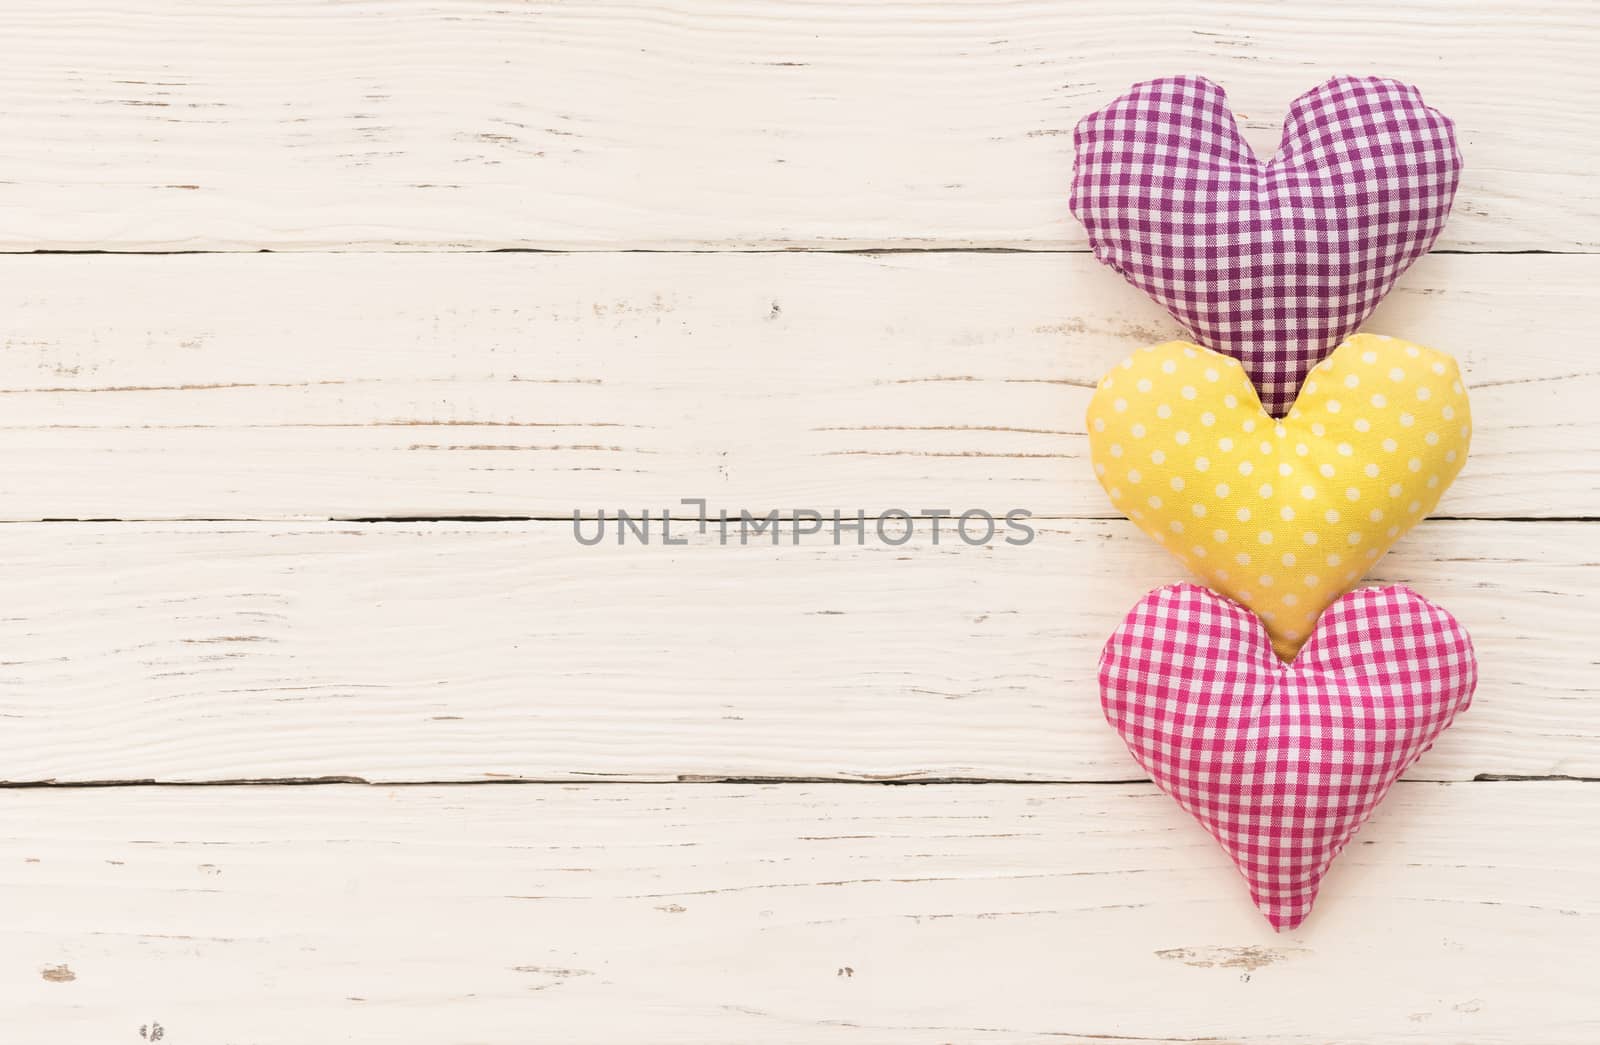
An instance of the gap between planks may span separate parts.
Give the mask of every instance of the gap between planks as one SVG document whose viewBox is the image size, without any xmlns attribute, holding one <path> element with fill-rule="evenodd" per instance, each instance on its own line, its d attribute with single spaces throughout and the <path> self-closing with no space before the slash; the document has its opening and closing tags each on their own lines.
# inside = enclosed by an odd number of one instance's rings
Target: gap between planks
<svg viewBox="0 0 1600 1045">
<path fill-rule="evenodd" d="M 342 786 L 381 788 L 457 788 L 615 786 L 671 787 L 723 785 L 744 786 L 813 786 L 886 787 L 965 786 L 1121 787 L 1153 783 L 1148 777 L 1096 780 L 1029 778 L 920 777 L 915 779 L 858 779 L 816 776 L 724 776 L 683 774 L 675 779 L 638 779 L 516 778 L 485 780 L 369 780 L 351 775 L 304 778 L 250 778 L 191 781 L 153 779 L 58 781 L 0 781 L 0 790 L 55 790 L 137 788 L 225 788 L 270 787 L 303 788 Z M 1528 775 L 1482 773 L 1466 780 L 1411 777 L 1396 781 L 1396 785 L 1431 784 L 1495 784 L 1600 783 L 1600 776 Z"/>
<path fill-rule="evenodd" d="M 855 247 L 833 247 L 802 245 L 777 247 L 739 246 L 694 248 L 682 246 L 647 247 L 581 246 L 567 247 L 500 247 L 442 246 L 414 253 L 445 255 L 678 255 L 759 255 L 806 254 L 872 257 L 902 255 L 1092 255 L 1092 249 L 1018 246 L 908 246 L 866 245 Z M 209 248 L 199 249 L 133 249 L 99 248 L 74 249 L 22 248 L 8 249 L 0 245 L 0 256 L 80 256 L 149 257 L 270 254 L 358 256 L 392 254 L 396 251 L 367 248 L 323 248 L 289 251 L 266 248 L 230 250 Z M 1427 256 L 1595 256 L 1599 251 L 1581 248 L 1537 248 L 1505 249 L 1462 247 L 1432 249 Z"/>
<path fill-rule="evenodd" d="M 371 526 L 440 523 L 474 525 L 592 522 L 598 521 L 596 514 L 584 513 L 577 515 L 434 515 L 347 517 L 342 516 L 273 518 L 246 518 L 190 516 L 151 518 L 138 516 L 22 519 L 0 519 L 0 526 L 31 525 L 182 523 L 215 524 L 262 522 L 269 523 L 324 523 L 359 526 Z M 1487 515 L 1435 515 L 1427 517 L 1429 522 L 1490 522 L 1516 524 L 1600 523 L 1600 516 L 1586 515 L 1534 517 L 1506 517 Z M 1027 521 L 1050 522 L 1118 522 L 1125 517 L 1118 515 L 1067 515 L 1031 514 Z M 769 517 L 782 525 L 796 522 L 795 515 L 780 513 L 758 515 L 756 519 L 764 524 Z M 918 522 L 930 522 L 934 516 L 910 509 L 907 517 Z M 903 518 L 868 513 L 864 518 L 869 522 Z M 656 523 L 661 519 L 657 513 L 647 518 L 636 521 Z M 855 515 L 849 515 L 844 521 L 855 522 Z M 937 516 L 945 523 L 950 522 L 948 516 Z M 750 544 L 764 543 L 751 539 Z M 824 522 L 832 524 L 829 516 Z"/>
</svg>

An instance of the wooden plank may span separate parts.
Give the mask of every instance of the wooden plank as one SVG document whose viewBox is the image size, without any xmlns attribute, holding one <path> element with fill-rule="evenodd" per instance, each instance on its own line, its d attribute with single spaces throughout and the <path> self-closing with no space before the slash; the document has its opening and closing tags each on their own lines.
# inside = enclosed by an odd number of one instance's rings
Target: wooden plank
<svg viewBox="0 0 1600 1045">
<path fill-rule="evenodd" d="M 1042 517 L 1095 517 L 1113 513 L 1086 460 L 1082 417 L 1092 383 L 1132 349 L 1180 333 L 1158 308 L 1085 255 L 675 255 L 0 257 L 0 313 L 8 318 L 0 369 L 0 453 L 6 461 L 0 518 L 349 518 L 483 515 L 569 517 L 574 509 L 655 509 L 700 496 L 735 511 L 1027 508 Z M 1600 399 L 1600 377 L 1587 336 L 1600 256 L 1441 256 L 1428 258 L 1406 277 L 1369 326 L 1458 354 L 1472 388 L 1476 431 L 1471 459 L 1439 513 L 1469 517 L 1600 516 L 1600 420 L 1588 404 Z"/>
<path fill-rule="evenodd" d="M 1332 870 L 1314 915 L 1299 931 L 1274 936 L 1212 841 L 1166 799 L 1147 786 L 816 787 L 600 786 L 596 787 L 13 790 L 0 793 L 0 880 L 12 902 L 0 934 L 8 1029 L 20 1040 L 118 1041 L 159 1024 L 165 1040 L 215 1042 L 391 1041 L 560 1042 L 1096 1042 L 1107 1041 L 1591 1043 L 1600 1027 L 1590 989 L 1600 901 L 1600 790 L 1583 784 L 1401 784 Z"/>
<path fill-rule="evenodd" d="M 1600 151 L 1588 120 L 1600 31 L 1585 0 L 1474 3 L 1469 19 L 1452 0 L 1261 7 L 1246 0 L 1105 0 L 1082 4 L 751 0 L 502 4 L 494 0 L 337 3 L 213 0 L 184 4 L 182 18 L 134 0 L 30 0 L 6 5 L 7 60 L 0 75 L 0 137 L 8 147 L 0 195 L 0 249 L 240 249 L 918 245 L 1082 247 L 1082 234 L 1066 208 L 1073 124 L 1134 81 L 1177 72 L 1203 72 L 1225 85 L 1259 147 L 1270 149 L 1289 100 L 1334 73 L 1375 73 L 1413 80 L 1460 124 L 1468 170 L 1444 246 L 1468 249 L 1593 249 L 1600 240 L 1600 208 L 1592 176 Z"/>
<path fill-rule="evenodd" d="M 830 533 L 803 543 L 720 545 L 714 531 L 681 547 L 577 544 L 569 524 L 14 524 L 0 527 L 6 609 L 0 616 L 0 781 L 209 780 L 357 777 L 371 781 L 762 778 L 1116 780 L 1142 776 L 1100 714 L 1094 670 L 1102 642 L 1147 589 L 1183 578 L 1176 564 L 1125 521 L 1041 525 L 1033 544 L 970 547 L 948 534 L 935 546 L 926 530 L 906 545 L 832 546 Z M 1600 776 L 1600 700 L 1596 700 L 1591 604 L 1600 592 L 1595 552 L 1599 523 L 1435 522 L 1402 541 L 1372 580 L 1406 582 L 1455 613 L 1473 634 L 1483 667 L 1476 704 L 1412 773 L 1419 779 L 1470 779 L 1479 774 Z"/>
</svg>

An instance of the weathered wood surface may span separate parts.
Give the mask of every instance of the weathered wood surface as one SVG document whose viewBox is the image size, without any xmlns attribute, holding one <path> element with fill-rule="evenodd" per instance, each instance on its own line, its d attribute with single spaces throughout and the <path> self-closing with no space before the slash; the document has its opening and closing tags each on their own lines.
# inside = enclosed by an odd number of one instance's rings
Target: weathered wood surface
<svg viewBox="0 0 1600 1045">
<path fill-rule="evenodd" d="M 0 251 L 308 251 L 293 255 L 0 257 L 0 892 L 0 1037 L 30 1042 L 293 1043 L 945 1042 L 1574 1043 L 1600 1041 L 1591 981 L 1600 906 L 1600 792 L 1590 783 L 1500 777 L 1600 776 L 1594 611 L 1600 520 L 1600 384 L 1589 315 L 1600 276 L 1600 140 L 1592 132 L 1600 25 L 1590 4 L 1363 0 L 1342 5 L 748 0 L 505 4 L 490 0 L 199 0 L 166 10 L 125 0 L 8 3 L 0 78 Z M 1140 775 L 1099 714 L 1092 667 L 1104 637 L 1142 592 L 1180 576 L 1164 553 L 1111 514 L 1084 458 L 1081 416 L 1091 383 L 1129 349 L 1177 333 L 1166 315 L 1087 257 L 1066 197 L 1073 123 L 1137 78 L 1198 71 L 1223 83 L 1257 147 L 1271 148 L 1286 103 L 1333 72 L 1410 78 L 1459 122 L 1468 169 L 1448 231 L 1368 324 L 1457 354 L 1473 389 L 1474 453 L 1435 520 L 1401 542 L 1372 578 L 1410 583 L 1473 631 L 1484 674 L 1475 706 L 1399 786 L 1338 864 L 1304 929 L 1274 937 L 1216 846 Z M 1046 521 L 1029 547 L 791 545 L 581 548 L 564 522 L 352 522 L 660 508 L 686 496 L 747 510 L 1027 507 Z M 309 778 L 483 782 L 485 786 L 21 787 L 25 784 Z M 983 785 L 716 784 L 718 778 L 989 779 Z"/>
<path fill-rule="evenodd" d="M 1183 71 L 1207 74 L 1225 85 L 1258 147 L 1271 148 L 1290 99 L 1337 72 L 1375 73 L 1413 80 L 1459 124 L 1468 162 L 1445 248 L 1592 250 L 1600 240 L 1600 200 L 1592 174 L 1600 155 L 1590 116 L 1600 30 L 1584 0 L 1528 4 L 1439 0 L 1262 6 L 1240 0 L 1084 4 L 958 0 L 935 3 L 752 0 L 501 4 L 495 0 L 342 3 L 210 0 L 169 8 L 128 1 L 30 0 L 6 5 L 7 60 L 0 69 L 0 249 L 216 249 L 929 245 L 1082 247 L 1065 201 L 1074 122 L 1136 80 Z"/>
<path fill-rule="evenodd" d="M 16 524 L 0 526 L 0 561 L 8 605 L 0 616 L 0 779 L 12 781 L 209 780 L 351 776 L 378 781 L 798 777 L 1113 780 L 1143 777 L 1100 714 L 1094 668 L 1103 641 L 1142 593 L 1183 576 L 1167 555 L 1125 521 L 1042 524 L 1033 544 L 971 548 L 947 534 L 936 547 L 925 533 L 904 546 L 718 544 L 715 532 L 686 546 L 579 546 L 569 524 Z M 1593 524 L 1428 522 L 1380 563 L 1371 580 L 1404 581 L 1456 614 L 1474 636 L 1483 668 L 1476 704 L 1412 773 L 1422 779 L 1469 779 L 1479 774 L 1600 776 L 1600 700 L 1596 697 L 1592 605 L 1600 592 Z"/>
<path fill-rule="evenodd" d="M 1332 870 L 1312 918 L 1298 931 L 1274 936 L 1211 839 L 1150 786 L 668 786 L 33 790 L 0 792 L 0 889 L 29 901 L 8 905 L 0 947 L 8 1035 L 20 1041 L 130 1041 L 159 1023 L 164 1042 L 436 1042 L 511 1043 L 985 1042 L 1480 1042 L 1590 1045 L 1600 1033 L 1591 987 L 1600 897 L 1600 789 L 1580 784 L 1401 784 Z"/>
<path fill-rule="evenodd" d="M 1180 333 L 1160 309 L 1085 255 L 610 255 L 0 257 L 0 315 L 7 317 L 0 363 L 0 519 L 502 516 L 570 517 L 571 512 L 672 507 L 683 497 L 704 497 L 735 511 L 1027 508 L 1044 517 L 1113 515 L 1087 461 L 1082 415 L 1094 381 L 1132 349 Z M 1459 356 L 1472 389 L 1475 435 L 1470 462 L 1438 512 L 1468 517 L 1599 516 L 1600 372 L 1588 334 L 1600 256 L 1442 256 L 1423 260 L 1368 324 Z"/>
</svg>

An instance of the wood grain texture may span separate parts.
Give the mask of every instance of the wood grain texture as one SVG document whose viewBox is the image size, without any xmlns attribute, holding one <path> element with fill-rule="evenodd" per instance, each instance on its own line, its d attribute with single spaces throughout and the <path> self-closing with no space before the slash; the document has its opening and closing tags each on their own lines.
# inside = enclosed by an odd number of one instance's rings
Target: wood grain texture
<svg viewBox="0 0 1600 1045">
<path fill-rule="evenodd" d="M 1250 905 L 1243 884 L 1205 833 L 1150 786 L 970 787 L 608 787 L 140 789 L 0 792 L 0 886 L 33 899 L 10 909 L 0 935 L 8 1030 L 20 1040 L 119 1041 L 159 1023 L 168 1042 L 372 1042 L 577 1043 L 918 1042 L 1426 1042 L 1589 1045 L 1600 1031 L 1590 993 L 1600 902 L 1600 790 L 1582 784 L 1400 784 L 1332 870 L 1313 916 L 1300 930 L 1276 936 Z"/>
<path fill-rule="evenodd" d="M 1593 249 L 1600 240 L 1600 208 L 1592 174 L 1600 153 L 1589 119 L 1600 33 L 1584 0 L 1537 4 L 1435 0 L 1265 7 L 1242 0 L 1045 3 L 738 0 L 558 3 L 203 0 L 169 11 L 133 1 L 31 0 L 6 5 L 7 60 L 0 76 L 0 139 L 8 144 L 0 188 L 0 249 L 218 249 L 929 245 L 1082 247 L 1065 202 L 1074 122 L 1137 80 L 1179 72 L 1206 73 L 1227 87 L 1257 146 L 1271 149 L 1286 105 L 1333 73 L 1374 73 L 1412 80 L 1459 123 L 1468 169 L 1443 246 L 1466 249 Z"/>
<path fill-rule="evenodd" d="M 1044 0 L 592 0 L 193 0 L 15 0 L 0 13 L 0 251 L 299 251 L 144 257 L 0 257 L 0 892 L 0 1020 L 6 1040 L 181 1045 L 859 1042 L 1573 1043 L 1600 1040 L 1591 982 L 1600 907 L 1600 790 L 1576 781 L 1505 782 L 1500 776 L 1600 776 L 1593 612 L 1600 514 L 1591 311 L 1600 271 L 1600 141 L 1591 131 L 1600 23 L 1582 0 L 1262 5 L 1244 0 L 1049 3 Z M 1368 71 L 1410 79 L 1459 123 L 1468 171 L 1441 249 L 1412 270 L 1368 326 L 1455 352 L 1473 389 L 1477 439 L 1465 473 L 1439 510 L 1374 573 L 1436 598 L 1474 632 L 1483 669 L 1475 706 L 1394 792 L 1336 867 L 1308 925 L 1274 937 L 1215 844 L 1140 775 L 1098 711 L 1093 661 L 1125 609 L 1178 568 L 1110 511 L 1085 462 L 1081 419 L 1091 383 L 1129 349 L 1177 333 L 1163 313 L 1088 257 L 1066 207 L 1073 123 L 1135 80 L 1181 70 L 1221 81 L 1258 147 L 1271 148 L 1286 103 L 1331 73 Z M 1046 521 L 1030 546 L 902 545 L 578 546 L 566 522 L 350 522 L 421 515 L 539 517 L 672 506 L 686 496 L 736 510 L 1028 508 Z M 36 787 L 17 784 L 313 779 L 468 782 L 483 786 Z M 995 780 L 982 786 L 726 785 L 726 779 Z"/>
<path fill-rule="evenodd" d="M 1132 349 L 1180 334 L 1160 309 L 1085 255 L 651 255 L 615 254 L 407 256 L 0 257 L 0 313 L 8 318 L 0 360 L 0 518 L 349 518 L 483 515 L 569 517 L 574 510 L 675 508 L 687 496 L 739 511 L 1029 508 L 1038 516 L 1072 518 L 1114 514 L 1087 461 L 1082 417 L 1093 383 Z M 1438 511 L 1449 517 L 1599 516 L 1600 376 L 1588 334 L 1600 256 L 1442 256 L 1418 264 L 1368 325 L 1456 354 L 1472 388 L 1475 434 L 1470 461 Z"/>
<path fill-rule="evenodd" d="M 1094 669 L 1105 638 L 1147 589 L 1183 578 L 1165 553 L 1123 521 L 1042 525 L 1032 545 L 977 548 L 924 534 L 904 545 L 718 544 L 714 533 L 682 547 L 576 544 L 569 522 L 511 524 L 17 524 L 0 526 L 0 565 L 8 602 L 0 620 L 0 781 L 209 780 L 354 777 L 373 781 L 751 778 L 1113 780 L 1143 777 L 1101 715 Z M 1592 524 L 1439 521 L 1403 539 L 1370 580 L 1406 582 L 1456 615 L 1475 637 L 1483 677 L 1473 708 L 1413 771 L 1415 779 L 1470 779 L 1479 774 L 1600 776 L 1591 604 L 1600 592 Z"/>
</svg>

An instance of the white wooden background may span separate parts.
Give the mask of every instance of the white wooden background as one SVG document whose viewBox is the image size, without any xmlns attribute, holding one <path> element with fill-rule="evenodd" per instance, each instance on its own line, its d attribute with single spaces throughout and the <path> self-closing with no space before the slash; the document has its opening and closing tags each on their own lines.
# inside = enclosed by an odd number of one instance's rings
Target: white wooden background
<svg viewBox="0 0 1600 1045">
<path fill-rule="evenodd" d="M 0 21 L 0 592 L 0 1021 L 6 1041 L 191 1045 L 592 1042 L 1595 1042 L 1600 1034 L 1592 971 L 1600 924 L 1600 731 L 1595 600 L 1600 593 L 1600 372 L 1591 335 L 1600 246 L 1599 17 L 1591 3 L 869 0 L 194 0 L 7 0 Z M 1474 391 L 1474 455 L 1438 513 L 1378 567 L 1456 612 L 1477 638 L 1484 678 L 1474 708 L 1411 773 L 1336 866 L 1306 926 L 1274 936 L 1206 835 L 1146 782 L 1101 719 L 1091 671 L 1101 642 L 1140 593 L 1179 576 L 1172 561 L 1110 512 L 1085 463 L 1081 412 L 1094 379 L 1126 351 L 1176 332 L 1164 314 L 1091 260 L 1065 206 L 1073 122 L 1134 80 L 1181 70 L 1217 78 L 1266 149 L 1288 100 L 1336 71 L 1408 77 L 1458 121 L 1469 166 L 1449 229 L 1369 324 L 1457 354 Z M 685 496 L 737 509 L 1032 508 L 1040 538 L 1029 545 L 579 547 L 570 511 L 671 506 Z"/>
</svg>

